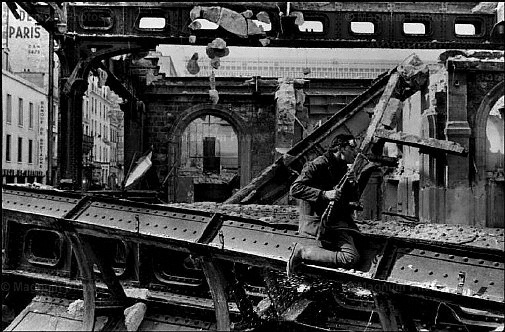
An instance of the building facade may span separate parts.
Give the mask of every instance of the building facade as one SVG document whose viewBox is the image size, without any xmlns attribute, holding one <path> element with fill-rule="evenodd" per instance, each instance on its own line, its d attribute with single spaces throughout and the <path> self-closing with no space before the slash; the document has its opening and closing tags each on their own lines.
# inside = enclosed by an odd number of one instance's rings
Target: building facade
<svg viewBox="0 0 505 332">
<path fill-rule="evenodd" d="M 57 121 L 58 117 L 57 113 L 59 102 L 57 77 L 59 69 L 59 63 L 56 55 L 52 66 L 49 62 L 50 47 L 49 42 L 49 33 L 39 25 L 22 9 L 18 7 L 19 19 L 15 18 L 4 1 L 2 4 L 2 69 L 11 74 L 6 74 L 6 82 L 15 81 L 14 85 L 23 89 L 14 91 L 21 96 L 25 95 L 24 90 L 28 89 L 27 96 L 32 96 L 34 86 L 37 92 L 43 91 L 46 96 L 46 101 L 42 110 L 46 128 L 42 129 L 46 134 L 46 138 L 43 144 L 39 141 L 38 148 L 44 148 L 38 152 L 43 154 L 46 161 L 44 172 L 48 170 L 47 161 L 51 161 L 51 174 L 49 174 L 52 183 L 56 183 L 58 167 L 57 162 L 57 146 L 58 136 Z M 48 156 L 47 133 L 49 114 L 50 109 L 48 103 L 49 73 L 51 69 L 54 74 L 52 106 L 53 113 L 52 132 L 52 150 L 53 154 L 49 160 Z M 12 75 L 18 76 L 21 80 L 16 79 L 12 80 Z M 43 174 L 45 178 L 43 182 L 47 182 L 47 174 Z M 17 101 L 13 101 L 13 108 Z M 8 125 L 3 121 L 4 127 Z"/>
<path fill-rule="evenodd" d="M 124 112 L 120 109 L 119 104 L 121 100 L 116 94 L 111 91 L 110 90 L 108 96 L 111 103 L 111 107 L 107 115 L 110 120 L 110 171 L 108 181 L 109 188 L 113 190 L 118 189 L 124 178 Z"/>
<path fill-rule="evenodd" d="M 47 95 L 43 89 L 28 81 L 2 68 L 2 108 L 3 120 L 2 169 L 2 183 L 46 183 L 47 159 Z"/>
<path fill-rule="evenodd" d="M 83 184 L 85 189 L 115 189 L 119 183 L 119 179 L 122 178 L 122 172 L 119 172 L 119 164 L 122 168 L 121 158 L 118 155 L 118 139 L 123 136 L 118 134 L 118 132 L 122 126 L 122 115 L 116 113 L 120 112 L 119 107 L 119 98 L 111 91 L 109 87 L 104 85 L 104 73 L 98 69 L 98 75 L 90 74 L 88 78 L 88 88 L 83 97 L 83 168 L 84 169 Z"/>
<path fill-rule="evenodd" d="M 301 59 L 267 58 L 263 59 L 257 58 L 222 58 L 218 69 L 213 71 L 217 77 L 250 77 L 254 76 L 269 77 L 289 77 L 294 78 L 298 77 L 313 78 L 346 79 L 374 79 L 383 73 L 395 67 L 399 61 L 395 60 L 382 60 L 376 59 L 372 60 L 346 59 L 341 60 L 329 59 L 319 59 L 315 58 Z M 200 70 L 196 75 L 206 77 L 210 76 L 212 72 L 209 59 L 203 56 L 199 62 Z M 182 71 L 184 76 L 192 76 L 186 68 Z M 185 64 L 191 59 L 187 56 L 185 60 Z M 168 77 L 169 71 L 165 70 Z"/>
</svg>

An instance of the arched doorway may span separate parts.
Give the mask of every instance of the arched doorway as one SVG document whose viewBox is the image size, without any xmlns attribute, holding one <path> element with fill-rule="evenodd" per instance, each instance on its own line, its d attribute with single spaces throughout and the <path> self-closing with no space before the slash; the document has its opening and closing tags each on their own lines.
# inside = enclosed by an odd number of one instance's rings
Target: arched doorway
<svg viewBox="0 0 505 332">
<path fill-rule="evenodd" d="M 184 131 L 181 137 L 181 158 L 178 173 L 180 177 L 188 177 L 192 179 L 193 197 L 194 202 L 206 201 L 222 202 L 231 196 L 233 189 L 239 188 L 239 173 L 238 136 L 230 123 L 215 115 L 205 114 L 191 121 Z"/>
<path fill-rule="evenodd" d="M 482 102 L 477 114 L 476 129 L 476 163 L 478 174 L 477 186 L 485 190 L 485 196 L 486 226 L 504 228 L 505 192 L 504 159 L 504 146 L 505 142 L 504 135 L 505 118 L 504 109 L 504 96 L 503 94 L 504 84 L 500 83 L 488 93 Z"/>
<path fill-rule="evenodd" d="M 170 136 L 169 157 L 169 165 L 172 170 L 168 188 L 168 201 L 179 202 L 210 201 L 222 202 L 231 195 L 234 191 L 250 182 L 251 156 L 251 134 L 244 119 L 229 106 L 206 104 L 198 104 L 187 109 L 179 115 Z"/>
<path fill-rule="evenodd" d="M 486 147 L 485 151 L 486 157 L 485 170 L 487 189 L 487 196 L 488 226 L 493 227 L 504 227 L 504 213 L 505 207 L 504 203 L 505 199 L 504 190 L 504 145 L 505 143 L 504 136 L 504 99 L 503 95 L 495 104 L 492 108 L 487 118 L 486 125 Z"/>
</svg>

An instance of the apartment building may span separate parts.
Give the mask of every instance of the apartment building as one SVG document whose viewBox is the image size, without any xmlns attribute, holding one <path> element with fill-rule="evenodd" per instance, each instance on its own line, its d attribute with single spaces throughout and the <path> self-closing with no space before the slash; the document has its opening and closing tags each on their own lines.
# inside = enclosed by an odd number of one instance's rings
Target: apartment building
<svg viewBox="0 0 505 332">
<path fill-rule="evenodd" d="M 3 120 L 2 169 L 2 183 L 31 183 L 35 182 L 46 183 L 47 157 L 47 95 L 44 89 L 2 68 L 2 110 Z"/>
<path fill-rule="evenodd" d="M 117 96 L 111 91 L 109 87 L 104 85 L 105 79 L 102 71 L 98 69 L 97 74 L 90 73 L 88 80 L 88 88 L 83 97 L 83 165 L 84 173 L 83 180 L 85 189 L 115 189 L 120 177 L 118 170 L 118 160 L 122 160 L 117 155 L 118 152 L 117 143 L 119 137 L 118 130 L 123 126 L 117 123 L 122 121 L 122 116 L 118 121 L 117 111 L 119 108 Z"/>
</svg>

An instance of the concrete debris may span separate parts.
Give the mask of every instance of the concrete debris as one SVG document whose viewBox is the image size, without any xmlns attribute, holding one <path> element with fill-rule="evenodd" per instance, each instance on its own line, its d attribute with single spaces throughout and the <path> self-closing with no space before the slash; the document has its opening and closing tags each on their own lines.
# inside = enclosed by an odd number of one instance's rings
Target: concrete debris
<svg viewBox="0 0 505 332">
<path fill-rule="evenodd" d="M 271 22 L 268 13 L 264 11 L 263 11 L 256 13 L 256 17 L 258 20 L 258 21 L 268 24 L 272 23 Z"/>
<path fill-rule="evenodd" d="M 221 7 L 202 7 L 201 10 L 202 17 L 203 19 L 207 19 L 209 21 L 217 24 L 219 21 L 221 11 Z"/>
<path fill-rule="evenodd" d="M 310 290 L 310 285 L 306 284 L 301 284 L 296 288 L 298 289 L 296 289 L 298 293 L 302 293 L 307 291 Z"/>
<path fill-rule="evenodd" d="M 259 318 L 264 319 L 270 316 L 270 312 L 275 309 L 273 309 L 273 305 L 271 301 L 268 297 L 267 297 L 262 300 L 255 306 L 254 311 L 258 316 Z"/>
<path fill-rule="evenodd" d="M 216 38 L 212 41 L 213 42 L 208 44 L 208 45 L 210 48 L 223 50 L 226 49 L 226 42 L 221 38 Z"/>
<path fill-rule="evenodd" d="M 132 298 L 146 300 L 150 295 L 150 293 L 148 289 L 144 288 L 124 288 L 125 295 L 129 298 Z"/>
<path fill-rule="evenodd" d="M 211 101 L 214 105 L 218 103 L 219 99 L 219 95 L 217 90 L 213 89 L 209 90 L 209 97 Z"/>
<path fill-rule="evenodd" d="M 84 302 L 82 299 L 78 299 L 71 303 L 67 309 L 67 312 L 71 315 L 77 316 L 78 315 L 82 315 L 84 312 Z"/>
<path fill-rule="evenodd" d="M 219 38 L 217 38 L 212 41 L 213 42 L 208 44 L 206 51 L 207 56 L 211 59 L 224 57 L 228 55 L 229 55 L 229 50 L 227 46 L 226 48 L 226 43 L 223 39 Z"/>
<path fill-rule="evenodd" d="M 248 35 L 260 35 L 264 34 L 264 31 L 262 27 L 257 25 L 253 20 L 247 19 L 247 31 Z"/>
<path fill-rule="evenodd" d="M 439 61 L 444 63 L 448 60 L 471 61 L 492 61 L 503 62 L 505 52 L 501 51 L 484 51 L 470 50 L 466 51 L 456 50 L 449 50 L 440 54 Z"/>
<path fill-rule="evenodd" d="M 212 68 L 217 69 L 219 69 L 220 65 L 220 58 L 216 57 L 218 58 L 214 58 L 210 60 L 210 64 Z"/>
<path fill-rule="evenodd" d="M 199 73 L 200 69 L 200 68 L 197 61 L 198 61 L 199 56 L 198 53 L 194 53 L 190 60 L 189 60 L 186 68 L 190 74 L 195 75 Z"/>
<path fill-rule="evenodd" d="M 295 302 L 280 315 L 280 318 L 286 321 L 295 321 L 309 306 L 314 301 L 304 298 L 297 301 Z"/>
<path fill-rule="evenodd" d="M 290 16 L 292 16 L 296 17 L 295 21 L 295 25 L 300 26 L 304 24 L 304 17 L 302 12 L 295 11 L 295 12 L 290 13 Z"/>
<path fill-rule="evenodd" d="M 34 182 L 32 183 L 21 184 L 15 183 L 9 183 L 10 186 L 22 187 L 26 188 L 30 188 L 44 190 L 49 190 L 63 192 L 63 190 L 58 189 L 52 186 L 36 182 Z"/>
<path fill-rule="evenodd" d="M 241 13 L 242 15 L 243 16 L 248 19 L 249 19 L 253 16 L 253 12 L 251 10 L 247 10 Z"/>
<path fill-rule="evenodd" d="M 200 22 L 195 20 L 196 21 L 192 21 L 188 26 L 191 30 L 198 30 L 202 28 L 202 26 Z"/>
<path fill-rule="evenodd" d="M 195 44 L 196 42 L 196 36 L 194 35 L 190 35 L 188 39 L 188 42 L 191 44 Z"/>
<path fill-rule="evenodd" d="M 424 64 L 421 60 L 416 54 L 412 54 L 397 67 L 397 70 L 400 75 L 400 79 L 395 89 L 394 97 L 395 97 L 403 101 L 419 90 L 428 82 L 429 76 L 429 70 L 428 66 Z"/>
<path fill-rule="evenodd" d="M 197 20 L 195 19 L 200 18 L 202 10 L 201 6 L 195 6 L 190 12 L 190 17 L 192 21 Z"/>
<path fill-rule="evenodd" d="M 264 39 L 259 39 L 259 41 L 262 45 L 263 46 L 268 46 L 270 43 L 270 39 L 268 38 L 262 38 Z"/>
<path fill-rule="evenodd" d="M 438 60 L 443 63 L 445 63 L 448 58 L 450 58 L 454 57 L 458 55 L 466 56 L 466 52 L 461 50 L 449 50 L 440 54 Z"/>
<path fill-rule="evenodd" d="M 284 148 L 291 147 L 293 142 L 292 141 L 294 134 L 294 130 L 296 107 L 296 99 L 294 86 L 292 81 L 282 80 L 280 79 L 279 87 L 275 94 L 277 115 L 276 128 L 276 148 Z"/>
<path fill-rule="evenodd" d="M 128 331 L 137 331 L 144 318 L 147 308 L 146 303 L 139 302 L 130 307 L 126 308 L 124 311 L 125 321 L 125 325 Z"/>
<path fill-rule="evenodd" d="M 240 37 L 246 38 L 248 36 L 247 31 L 247 23 L 245 17 L 239 13 L 229 9 L 225 8 L 221 8 L 221 11 L 219 21 L 219 25 L 226 30 Z"/>
<path fill-rule="evenodd" d="M 260 35 L 264 34 L 263 28 L 252 21 L 253 13 L 250 9 L 240 13 L 224 7 L 213 6 L 215 7 L 201 7 L 200 11 L 196 6 L 190 13 L 190 17 L 193 21 L 201 15 L 201 17 L 220 26 L 224 29 L 240 37 L 245 38 L 251 35 Z M 260 21 L 269 24 L 270 20 L 268 14 L 265 12 L 261 12 L 256 15 L 256 18 Z M 296 19 L 303 22 L 303 16 L 300 12 Z M 202 27 L 192 23 L 189 28 L 200 28 Z"/>
<path fill-rule="evenodd" d="M 473 8 L 472 8 L 471 12 L 474 13 L 490 14 L 494 13 L 497 9 L 499 2 L 480 2 Z"/>
</svg>

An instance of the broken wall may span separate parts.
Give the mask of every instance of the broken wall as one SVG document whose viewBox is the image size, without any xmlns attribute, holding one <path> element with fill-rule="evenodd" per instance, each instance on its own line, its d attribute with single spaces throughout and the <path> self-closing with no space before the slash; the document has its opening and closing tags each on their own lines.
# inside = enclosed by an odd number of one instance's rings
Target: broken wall
<svg viewBox="0 0 505 332">
<path fill-rule="evenodd" d="M 499 97 L 503 95 L 503 85 L 504 79 L 503 62 L 498 59 L 458 57 L 447 60 L 445 67 L 440 67 L 430 73 L 430 81 L 426 97 L 426 107 L 423 107 L 421 132 L 424 137 L 432 137 L 457 142 L 467 149 L 468 155 L 464 156 L 449 154 L 420 154 L 420 190 L 419 195 L 420 221 L 440 223 L 473 225 L 483 227 L 504 227 L 503 214 L 504 181 L 499 169 L 492 172 L 485 169 L 486 147 L 485 141 L 486 133 L 486 122 L 490 109 Z"/>
</svg>

